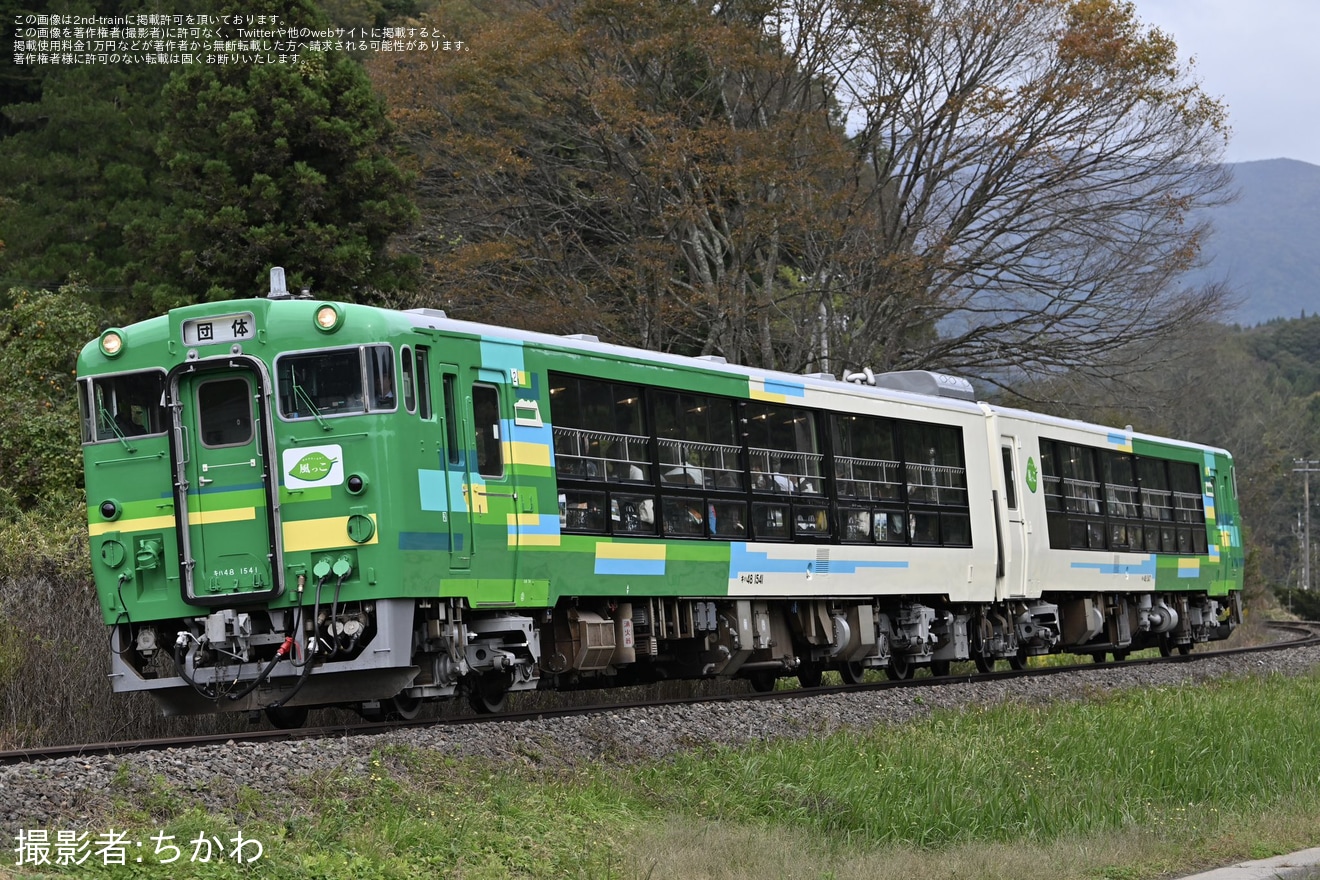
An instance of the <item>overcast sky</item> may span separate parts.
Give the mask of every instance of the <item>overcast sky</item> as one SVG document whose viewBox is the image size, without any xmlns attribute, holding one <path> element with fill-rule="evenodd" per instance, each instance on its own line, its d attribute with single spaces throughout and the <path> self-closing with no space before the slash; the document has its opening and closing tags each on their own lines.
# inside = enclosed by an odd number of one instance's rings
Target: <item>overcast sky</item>
<svg viewBox="0 0 1320 880">
<path fill-rule="evenodd" d="M 1315 43 L 1320 36 L 1320 1 L 1305 0 L 1134 0 L 1139 19 L 1170 34 L 1178 46 L 1180 59 L 1195 58 L 1197 75 L 1206 93 L 1224 100 L 1228 107 L 1233 134 L 1224 158 L 1231 163 L 1285 157 L 1320 165 L 1320 60 Z"/>
</svg>

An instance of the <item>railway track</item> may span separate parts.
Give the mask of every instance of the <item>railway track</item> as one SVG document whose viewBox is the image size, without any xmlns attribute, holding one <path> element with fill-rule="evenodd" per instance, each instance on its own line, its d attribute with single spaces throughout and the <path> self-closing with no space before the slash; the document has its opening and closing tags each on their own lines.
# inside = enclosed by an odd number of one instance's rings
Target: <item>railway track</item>
<svg viewBox="0 0 1320 880">
<path fill-rule="evenodd" d="M 65 758 L 118 755 L 239 743 L 260 743 L 371 735 L 409 728 L 499 723 L 564 718 L 633 709 L 718 702 L 767 702 L 806 699 L 823 695 L 910 688 L 935 688 L 950 685 L 1053 676 L 1087 670 L 1122 667 L 1127 669 L 1166 664 L 1196 663 L 1214 659 L 1320 645 L 1320 622 L 1269 622 L 1268 629 L 1281 635 L 1278 640 L 1259 645 L 1101 663 L 1090 662 L 971 673 L 847 685 L 777 690 L 768 693 L 736 692 L 689 697 L 602 703 L 511 711 L 495 715 L 469 715 L 390 722 L 370 722 L 302 728 L 293 730 L 271 729 L 196 736 L 79 744 L 0 751 L 0 766 L 5 766 Z"/>
</svg>

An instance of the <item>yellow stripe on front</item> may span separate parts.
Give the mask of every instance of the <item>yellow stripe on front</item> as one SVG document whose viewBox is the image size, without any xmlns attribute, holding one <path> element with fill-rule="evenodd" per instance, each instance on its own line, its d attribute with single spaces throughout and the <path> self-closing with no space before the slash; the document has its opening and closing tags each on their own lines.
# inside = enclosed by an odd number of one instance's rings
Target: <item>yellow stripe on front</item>
<svg viewBox="0 0 1320 880">
<path fill-rule="evenodd" d="M 109 522 L 91 523 L 88 528 L 90 537 L 94 537 L 115 531 L 128 532 L 134 532 L 152 529 L 174 529 L 176 520 L 172 514 L 159 516 L 139 518 Z"/>
<path fill-rule="evenodd" d="M 245 521 L 255 519 L 256 515 L 255 507 L 247 507 L 205 511 L 190 511 L 188 517 L 189 525 L 206 525 L 227 522 Z"/>
<path fill-rule="evenodd" d="M 284 521 L 282 530 L 285 552 L 311 551 L 348 546 L 359 546 L 349 538 L 347 528 L 348 516 L 295 521 Z M 364 545 L 378 544 L 379 534 L 378 529 Z M 377 518 L 374 513 L 369 515 L 375 524 Z"/>
</svg>

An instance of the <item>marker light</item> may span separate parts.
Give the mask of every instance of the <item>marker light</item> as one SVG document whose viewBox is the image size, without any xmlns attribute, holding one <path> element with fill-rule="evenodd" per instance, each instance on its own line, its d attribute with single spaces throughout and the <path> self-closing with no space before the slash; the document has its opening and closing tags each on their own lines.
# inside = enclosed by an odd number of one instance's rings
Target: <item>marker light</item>
<svg viewBox="0 0 1320 880">
<path fill-rule="evenodd" d="M 107 499 L 99 505 L 99 510 L 103 518 L 110 521 L 118 520 L 122 509 L 114 499 Z"/>
<path fill-rule="evenodd" d="M 342 310 L 336 304 L 322 304 L 316 309 L 314 320 L 317 329 L 323 332 L 333 332 L 341 326 L 343 319 Z"/>
<path fill-rule="evenodd" d="M 122 353 L 124 346 L 124 341 L 121 330 L 112 328 L 105 331 L 101 336 L 99 342 L 100 351 L 107 357 L 114 358 L 118 356 Z"/>
</svg>

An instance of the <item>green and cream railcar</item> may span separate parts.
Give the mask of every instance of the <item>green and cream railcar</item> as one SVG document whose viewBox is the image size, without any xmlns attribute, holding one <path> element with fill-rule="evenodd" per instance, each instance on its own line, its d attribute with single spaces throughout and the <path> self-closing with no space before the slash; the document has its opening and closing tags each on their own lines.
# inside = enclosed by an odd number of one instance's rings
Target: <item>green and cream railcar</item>
<svg viewBox="0 0 1320 880">
<path fill-rule="evenodd" d="M 988 664 L 1061 650 L 1097 654 L 1154 646 L 1170 650 L 1225 636 L 1240 619 L 1242 555 L 1229 454 L 1219 450 L 976 403 L 966 382 L 929 374 L 798 376 L 602 344 L 589 337 L 557 337 L 450 320 L 433 310 L 403 312 L 290 297 L 280 292 L 267 298 L 193 306 L 104 334 L 81 352 L 79 372 L 92 561 L 110 639 L 113 688 L 151 691 L 168 713 L 266 709 L 279 723 L 296 720 L 300 707 L 334 704 L 408 716 L 424 700 L 466 693 L 480 709 L 497 709 L 507 691 L 699 677 L 748 677 L 760 688 L 785 675 L 813 684 L 829 668 L 853 679 L 872 666 L 903 678 L 923 663 L 942 673 L 956 659 Z"/>
</svg>

